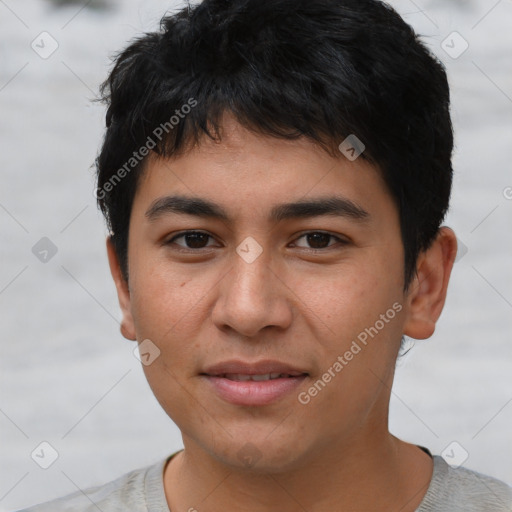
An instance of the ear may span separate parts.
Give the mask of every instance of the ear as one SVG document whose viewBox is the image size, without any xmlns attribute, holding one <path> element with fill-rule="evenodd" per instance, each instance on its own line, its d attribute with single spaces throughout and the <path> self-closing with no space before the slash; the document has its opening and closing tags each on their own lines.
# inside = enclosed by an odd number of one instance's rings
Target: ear
<svg viewBox="0 0 512 512">
<path fill-rule="evenodd" d="M 415 339 L 427 339 L 434 333 L 436 323 L 444 307 L 449 279 L 457 251 L 457 240 L 454 231 L 447 227 L 441 227 L 436 238 L 430 247 L 419 256 L 416 268 L 416 275 L 410 284 L 406 299 L 406 318 L 404 326 L 404 334 Z"/>
<path fill-rule="evenodd" d="M 127 281 L 123 277 L 117 255 L 115 251 L 113 243 L 110 236 L 107 236 L 106 242 L 108 258 L 111 274 L 115 284 L 117 292 L 119 304 L 122 312 L 122 319 L 120 329 L 121 332 L 124 337 L 129 340 L 135 341 L 136 339 L 134 323 L 131 311 L 130 293 Z"/>
</svg>

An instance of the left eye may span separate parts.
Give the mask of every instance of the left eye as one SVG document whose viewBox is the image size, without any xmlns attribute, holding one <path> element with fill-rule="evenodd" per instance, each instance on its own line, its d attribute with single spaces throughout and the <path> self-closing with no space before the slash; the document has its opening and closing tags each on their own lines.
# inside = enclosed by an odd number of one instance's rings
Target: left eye
<svg viewBox="0 0 512 512">
<path fill-rule="evenodd" d="M 212 237 L 206 233 L 202 232 L 195 231 L 191 231 L 179 234 L 174 237 L 167 242 L 168 244 L 172 243 L 176 243 L 176 240 L 182 239 L 185 241 L 185 245 L 179 243 L 176 245 L 190 249 L 200 249 L 208 246 L 206 244 L 209 238 L 211 239 Z"/>
<path fill-rule="evenodd" d="M 329 244 L 329 241 L 332 239 L 340 243 L 344 243 L 344 241 L 338 237 L 335 236 L 328 233 L 320 232 L 312 232 L 301 235 L 297 240 L 305 239 L 309 245 L 309 246 L 300 245 L 295 242 L 298 247 L 313 249 L 323 249 L 329 247 L 334 244 Z"/>
</svg>

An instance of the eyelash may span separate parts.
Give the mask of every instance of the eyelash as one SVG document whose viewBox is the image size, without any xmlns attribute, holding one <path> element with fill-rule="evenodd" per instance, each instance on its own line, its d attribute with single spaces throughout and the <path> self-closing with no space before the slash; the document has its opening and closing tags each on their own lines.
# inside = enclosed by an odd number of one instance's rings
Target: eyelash
<svg viewBox="0 0 512 512">
<path fill-rule="evenodd" d="M 201 235 L 205 235 L 213 239 L 214 237 L 208 233 L 201 231 L 190 230 L 188 231 L 184 231 L 175 235 L 163 244 L 166 245 L 174 245 L 175 241 L 188 235 L 198 234 Z M 296 240 L 298 240 L 309 235 L 316 234 L 326 235 L 335 240 L 340 245 L 347 245 L 348 241 L 328 232 L 320 231 L 309 231 L 301 234 Z M 179 248 L 178 251 L 191 253 L 190 252 L 196 253 L 209 248 L 208 246 L 199 248 L 196 249 L 182 246 L 176 244 Z M 318 248 L 302 247 L 300 248 L 312 252 L 324 252 L 337 244 L 333 244 L 323 248 Z"/>
</svg>

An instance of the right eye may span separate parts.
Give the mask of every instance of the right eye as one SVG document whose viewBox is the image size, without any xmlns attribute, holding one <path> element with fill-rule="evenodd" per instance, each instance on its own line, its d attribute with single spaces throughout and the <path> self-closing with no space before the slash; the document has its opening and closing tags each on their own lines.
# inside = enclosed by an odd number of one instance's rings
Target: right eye
<svg viewBox="0 0 512 512">
<path fill-rule="evenodd" d="M 207 245 L 209 239 L 213 239 L 213 237 L 207 233 L 200 231 L 185 231 L 174 236 L 164 244 L 166 245 L 170 245 L 174 244 L 186 250 L 195 250 L 202 249 L 208 247 L 212 247 Z M 182 239 L 184 243 L 178 243 L 177 240 L 179 240 Z"/>
</svg>

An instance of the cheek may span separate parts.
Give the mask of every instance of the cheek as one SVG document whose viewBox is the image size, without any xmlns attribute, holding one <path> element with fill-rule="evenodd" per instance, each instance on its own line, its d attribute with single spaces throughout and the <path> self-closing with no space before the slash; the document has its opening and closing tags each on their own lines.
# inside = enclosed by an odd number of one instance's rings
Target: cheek
<svg viewBox="0 0 512 512">
<path fill-rule="evenodd" d="M 195 286 L 195 288 L 181 276 L 157 273 L 153 271 L 144 275 L 144 281 L 139 279 L 132 295 L 132 310 L 138 341 L 149 339 L 158 347 L 159 354 L 150 365 L 142 365 L 145 376 L 156 398 L 164 410 L 176 421 L 181 423 L 182 419 L 190 417 L 198 407 L 191 398 L 189 381 L 192 364 L 198 351 L 197 342 L 199 328 L 205 322 L 200 320 L 201 295 Z"/>
<path fill-rule="evenodd" d="M 396 296 L 396 291 L 390 288 L 384 279 L 367 267 L 363 268 L 351 267 L 333 272 L 327 276 L 317 275 L 304 275 L 291 286 L 299 300 L 299 307 L 310 324 L 321 329 L 323 336 L 319 335 L 319 339 L 324 338 L 336 343 L 356 335 L 365 327 L 374 323 L 393 303 L 392 297 Z"/>
<path fill-rule="evenodd" d="M 172 388 L 186 385 L 186 380 L 194 376 L 199 355 L 207 357 L 212 347 L 206 340 L 211 339 L 211 323 L 210 318 L 213 298 L 216 292 L 220 274 L 224 274 L 226 270 L 212 269 L 208 271 L 195 267 L 184 270 L 183 267 L 155 261 L 152 266 L 148 266 L 148 272 L 139 272 L 133 284 L 132 301 L 132 312 L 138 341 L 149 339 L 156 344 L 161 354 L 156 364 L 143 368 L 152 387 L 160 380 L 164 385 Z M 174 378 L 167 382 L 170 374 Z"/>
<path fill-rule="evenodd" d="M 309 276 L 296 283 L 297 295 L 303 299 L 302 311 L 309 330 L 315 339 L 315 346 L 311 346 L 313 352 L 320 356 L 317 379 L 330 370 L 336 377 L 325 376 L 334 384 L 328 386 L 330 391 L 324 395 L 325 398 L 332 393 L 332 398 L 349 404 L 358 397 L 357 402 L 363 403 L 361 393 L 372 394 L 379 385 L 378 376 L 384 377 L 394 365 L 396 353 L 400 342 L 403 322 L 401 312 L 403 308 L 401 287 L 392 271 L 386 273 L 380 272 L 379 265 L 366 265 L 360 268 L 353 266 L 346 270 L 332 273 L 330 279 Z M 343 361 L 337 360 L 340 355 Z"/>
<path fill-rule="evenodd" d="M 150 335 L 161 337 L 173 331 L 181 322 L 186 321 L 187 317 L 194 314 L 194 310 L 200 300 L 199 292 L 193 281 L 181 272 L 179 267 L 156 257 L 144 260 L 144 265 L 137 266 L 137 262 L 133 261 L 135 269 L 131 289 L 131 296 L 132 312 L 136 325 L 138 336 L 150 337 Z"/>
</svg>

